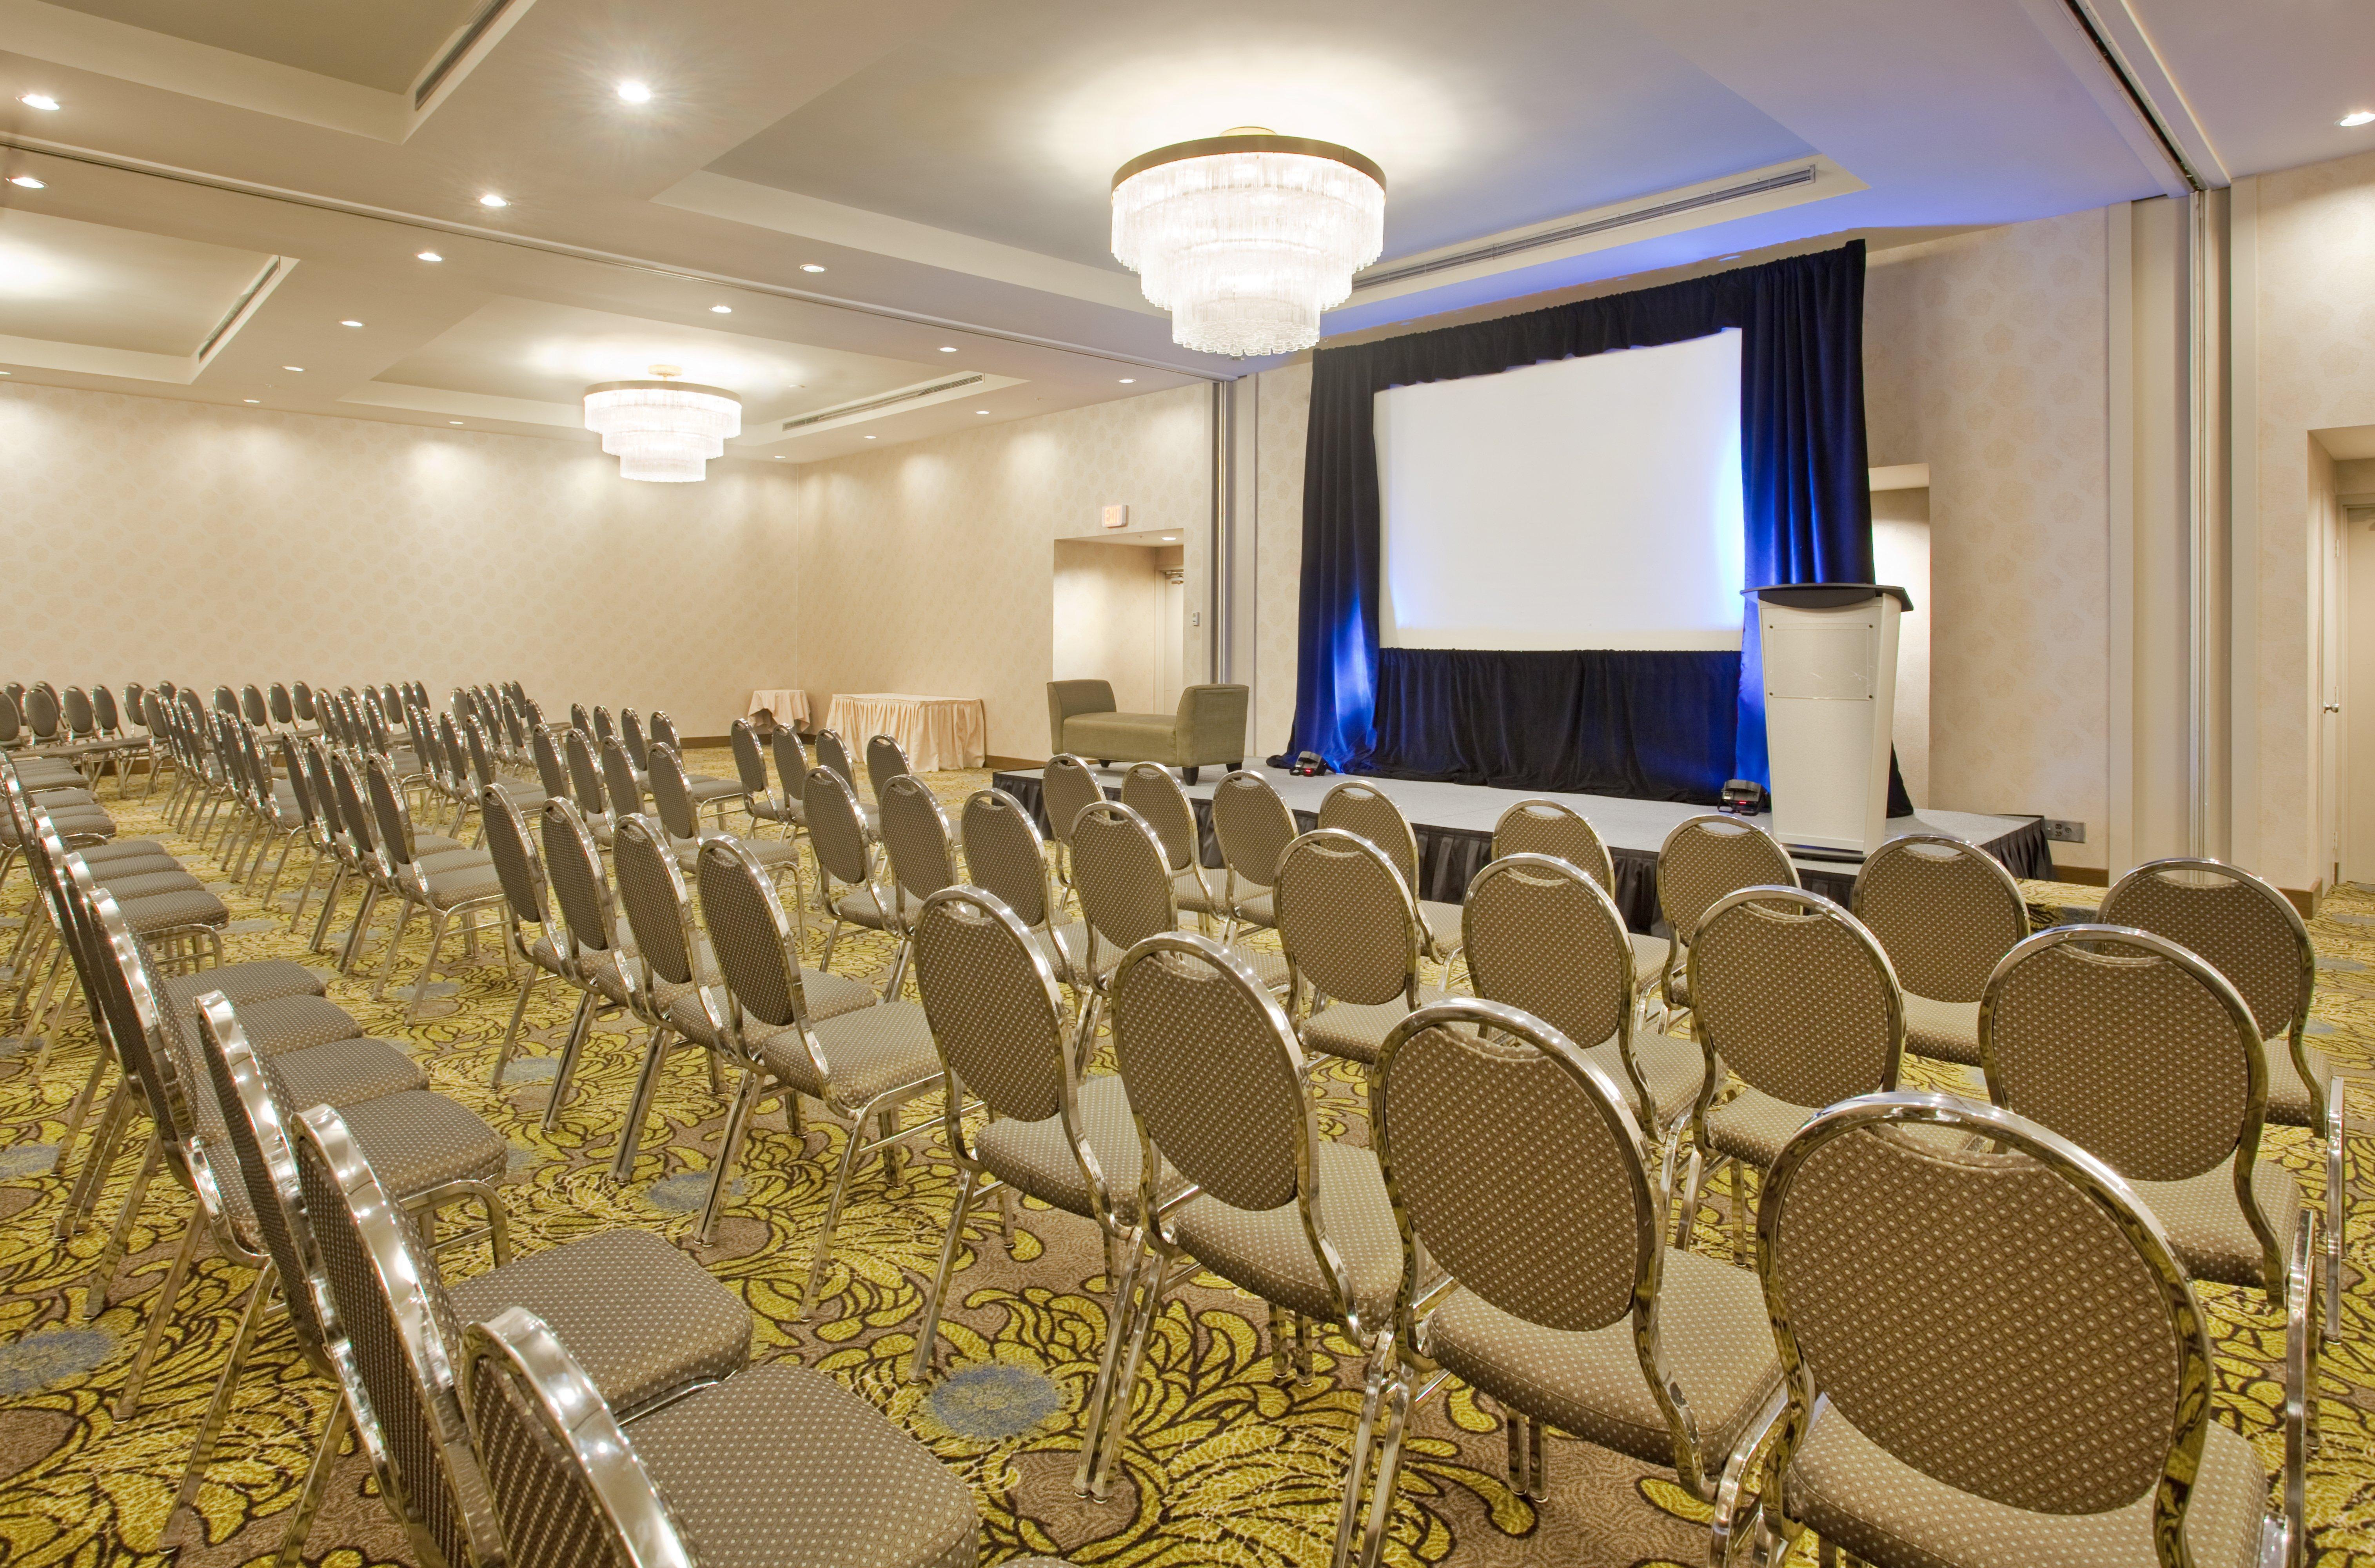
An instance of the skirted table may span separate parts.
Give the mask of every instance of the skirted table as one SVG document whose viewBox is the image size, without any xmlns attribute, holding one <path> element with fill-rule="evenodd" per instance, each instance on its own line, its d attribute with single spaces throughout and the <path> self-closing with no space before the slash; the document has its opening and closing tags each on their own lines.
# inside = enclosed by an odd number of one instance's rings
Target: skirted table
<svg viewBox="0 0 2375 1568">
<path fill-rule="evenodd" d="M 807 692 L 803 690 L 760 690 L 752 692 L 746 716 L 755 719 L 763 712 L 771 713 L 775 724 L 798 733 L 809 730 L 812 714 Z"/>
<path fill-rule="evenodd" d="M 920 772 L 979 767 L 986 761 L 987 707 L 981 699 L 945 698 L 895 693 L 840 693 L 832 698 L 825 725 L 840 736 L 854 759 L 862 759 L 866 744 L 874 735 L 888 735 L 899 743 L 911 768 Z"/>
</svg>

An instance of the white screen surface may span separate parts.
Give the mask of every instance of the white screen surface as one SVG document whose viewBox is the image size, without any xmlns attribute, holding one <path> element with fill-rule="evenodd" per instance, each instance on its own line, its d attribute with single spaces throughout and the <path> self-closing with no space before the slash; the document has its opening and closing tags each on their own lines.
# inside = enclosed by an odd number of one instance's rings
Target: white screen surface
<svg viewBox="0 0 2375 1568">
<path fill-rule="evenodd" d="M 1586 356 L 1469 378 L 1389 388 L 1375 395 L 1375 428 L 1382 506 L 1381 643 L 1387 647 L 1494 649 L 1730 649 L 1738 647 L 1742 625 L 1743 511 L 1740 464 L 1740 333 L 1731 330 L 1674 344 Z"/>
</svg>

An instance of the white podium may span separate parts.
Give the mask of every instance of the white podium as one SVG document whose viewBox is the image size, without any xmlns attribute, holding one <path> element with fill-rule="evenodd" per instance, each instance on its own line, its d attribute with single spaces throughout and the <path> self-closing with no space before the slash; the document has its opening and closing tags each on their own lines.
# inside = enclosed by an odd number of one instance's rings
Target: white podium
<svg viewBox="0 0 2375 1568">
<path fill-rule="evenodd" d="M 1911 602 L 1902 587 L 1868 584 L 1797 584 L 1749 588 L 1758 607 L 1772 808 L 1772 832 L 1784 844 L 1860 859 L 1885 841 L 1900 619 Z"/>
</svg>

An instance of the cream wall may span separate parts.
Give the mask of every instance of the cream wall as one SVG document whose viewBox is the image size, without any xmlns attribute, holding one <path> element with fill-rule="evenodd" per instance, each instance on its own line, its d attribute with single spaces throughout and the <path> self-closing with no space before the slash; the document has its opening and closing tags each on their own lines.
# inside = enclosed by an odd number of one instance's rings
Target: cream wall
<svg viewBox="0 0 2375 1568">
<path fill-rule="evenodd" d="M 1131 529 L 1178 530 L 1186 551 L 1187 601 L 1204 621 L 1188 633 L 1187 680 L 1202 681 L 1209 667 L 1211 483 L 1209 390 L 1193 385 L 801 466 L 798 682 L 821 704 L 837 691 L 894 691 L 985 699 L 991 754 L 1036 760 L 1048 754 L 1045 683 L 1053 671 L 1053 540 L 1098 531 L 1104 505 L 1128 504 Z"/>
<path fill-rule="evenodd" d="M 1312 374 L 1308 359 L 1252 377 L 1257 400 L 1256 519 L 1258 587 L 1255 739 L 1261 758 L 1282 754 L 1293 723 L 1296 689 L 1305 454 Z"/>
<path fill-rule="evenodd" d="M 1931 466 L 1930 784 L 1923 803 L 1944 809 L 2035 813 L 2086 821 L 2086 843 L 2053 846 L 2062 866 L 2103 867 L 2107 830 L 2107 680 L 2108 498 L 2106 213 L 2096 210 L 1875 253 L 1867 281 L 1865 349 L 1871 460 L 1875 466 L 1923 461 Z"/>
<path fill-rule="evenodd" d="M 1059 539 L 1053 544 L 1052 679 L 1106 679 L 1122 712 L 1157 712 L 1158 616 L 1162 582 L 1153 548 Z"/>
<path fill-rule="evenodd" d="M 746 463 L 715 463 L 701 485 L 629 483 L 589 444 L 0 383 L 0 545 L 16 581 L 41 590 L 15 595 L 6 641 L 9 678 L 83 685 L 167 678 L 201 686 L 305 679 L 320 686 L 416 678 L 438 697 L 463 681 L 517 678 L 552 712 L 574 701 L 668 709 L 686 735 L 722 735 L 753 690 L 792 680 L 796 487 L 793 476 Z"/>
</svg>

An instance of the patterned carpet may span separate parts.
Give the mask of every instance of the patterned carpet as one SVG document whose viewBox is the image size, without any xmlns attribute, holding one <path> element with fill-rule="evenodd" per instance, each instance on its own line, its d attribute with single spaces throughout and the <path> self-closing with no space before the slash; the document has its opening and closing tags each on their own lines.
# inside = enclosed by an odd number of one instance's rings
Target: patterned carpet
<svg viewBox="0 0 2375 1568">
<path fill-rule="evenodd" d="M 1009 1253 L 992 1203 L 977 1210 L 951 1290 L 940 1380 L 926 1388 L 899 1381 L 956 1182 L 945 1160 L 916 1159 L 892 1186 L 878 1162 L 860 1167 L 821 1303 L 804 1322 L 793 1315 L 842 1135 L 811 1122 L 798 1145 L 775 1110 L 759 1118 L 715 1245 L 695 1255 L 750 1304 L 759 1359 L 789 1357 L 838 1376 L 931 1446 L 975 1488 L 984 1518 L 983 1562 L 1047 1552 L 1086 1566 L 1324 1563 L 1356 1403 L 1357 1358 L 1323 1339 L 1317 1382 L 1282 1386 L 1270 1375 L 1263 1307 L 1207 1275 L 1176 1296 L 1150 1347 L 1133 1433 L 1109 1504 L 1088 1504 L 1069 1492 L 1081 1409 L 1103 1343 L 1107 1279 L 1093 1225 L 1025 1203 Z M 119 1424 L 110 1409 L 190 1205 L 160 1177 L 133 1239 L 133 1259 L 96 1324 L 73 1312 L 135 1164 L 121 1158 L 92 1229 L 63 1246 L 50 1233 L 65 1191 L 50 1172 L 67 1102 L 89 1070 L 93 1043 L 78 1013 L 41 1073 L 22 1042 L 0 1043 L 0 1561 L 19 1564 L 252 1563 L 269 1558 L 334 1394 L 305 1370 L 284 1323 L 265 1329 L 200 1505 L 163 1540 L 170 1499 L 250 1277 L 210 1257 L 200 1263 L 136 1416 Z M 594 1033 L 575 1095 L 549 1136 L 538 1125 L 572 998 L 549 983 L 528 1008 L 529 1052 L 500 1091 L 487 1081 L 514 993 L 498 962 L 466 963 L 452 944 L 442 977 L 460 985 L 406 1032 L 397 1000 L 372 1004 L 364 984 L 334 978 L 329 993 L 373 1034 L 406 1040 L 440 1089 L 506 1132 L 515 1154 L 505 1193 L 521 1252 L 623 1223 L 687 1237 L 726 1113 L 691 1051 L 671 1059 L 632 1183 L 614 1185 L 606 1171 L 638 1063 L 639 1038 L 614 1020 Z M 1554 1434 L 1549 1443 L 1550 1499 L 1538 1507 L 1507 1490 L 1496 1421 L 1456 1383 L 1416 1420 L 1389 1548 L 1395 1563 L 1622 1567 L 1704 1562 L 1704 1510 L 1668 1480 L 1606 1452 Z M 2325 1350 L 2322 1450 L 2309 1479 L 2315 1561 L 2375 1566 L 2375 1284 L 2367 1267 L 2373 1217 L 2356 1226 L 2344 1338 Z M 2322 957 L 2318 1042 L 2353 1073 L 2375 1072 L 2375 891 L 2348 889 L 2311 925 Z M 2204 1286 L 2219 1355 L 2219 1415 L 2253 1439 L 2272 1474 L 2279 1461 L 2281 1323 L 2251 1294 Z M 413 1561 L 351 1451 L 335 1474 L 305 1561 L 353 1568 Z M 225 889 L 235 915 L 229 957 L 307 956 L 272 911 Z M 219 879 L 219 865 L 136 803 L 110 804 L 126 835 L 164 837 L 198 875 Z M 1329 1070 L 1329 1131 L 1363 1137 L 1356 1075 Z M 2317 1194 L 2321 1165 L 2306 1134 L 2271 1128 L 2271 1148 Z M 863 977 L 888 961 L 886 939 L 845 937 L 833 967 Z M 1717 1190 L 1697 1218 L 1699 1248 L 1723 1256 L 1726 1193 Z M 952 803 L 987 780 L 981 772 L 936 774 L 933 786 Z M 2031 885 L 2040 904 L 2089 902 L 2089 890 Z M 416 923 L 398 972 L 418 967 L 426 923 Z M 28 890 L 21 874 L 0 892 L 0 909 L 17 910 Z M 2375 1126 L 2375 1094 L 2353 1096 L 2357 1125 Z M 695 771 L 732 774 L 721 752 L 688 759 Z"/>
</svg>

